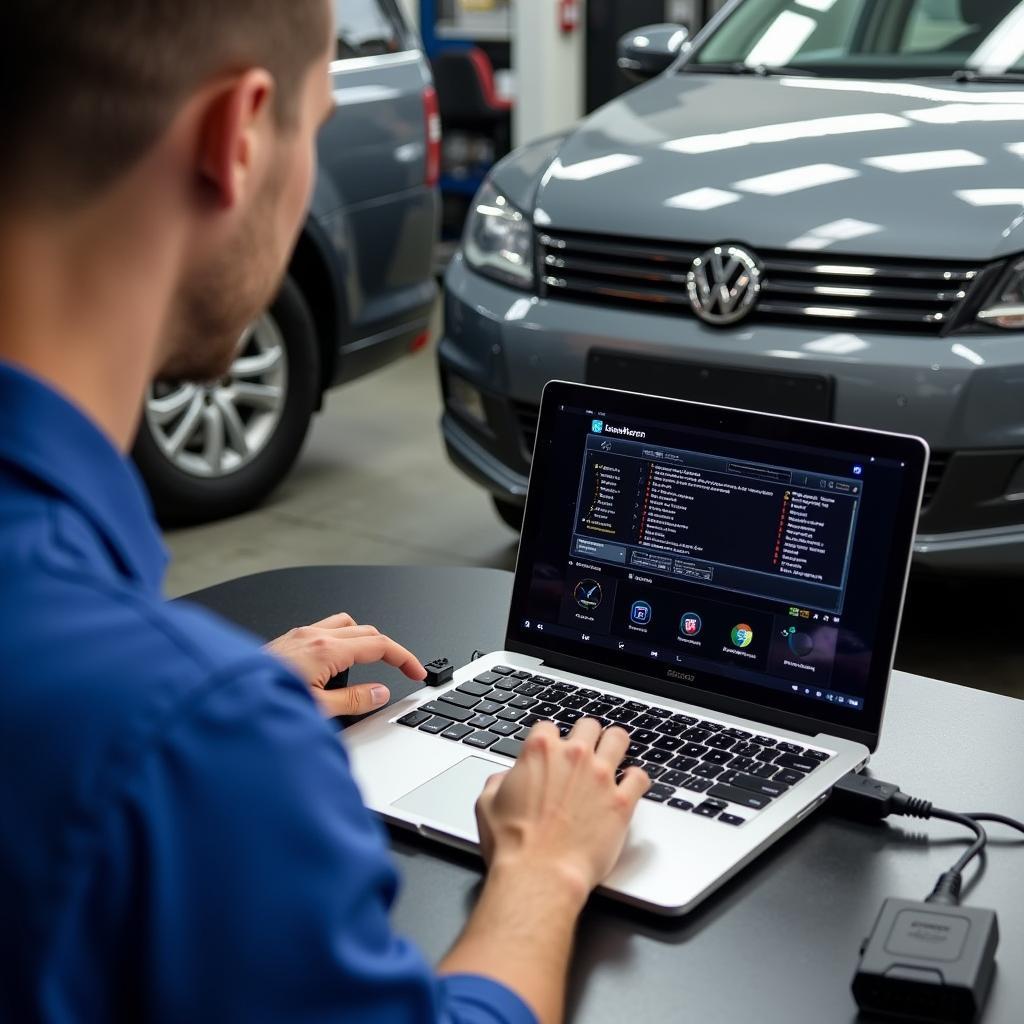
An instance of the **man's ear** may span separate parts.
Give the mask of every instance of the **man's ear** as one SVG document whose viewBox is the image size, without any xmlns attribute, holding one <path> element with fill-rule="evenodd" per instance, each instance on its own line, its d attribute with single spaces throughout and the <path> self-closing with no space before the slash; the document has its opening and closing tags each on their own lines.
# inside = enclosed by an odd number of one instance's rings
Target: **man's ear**
<svg viewBox="0 0 1024 1024">
<path fill-rule="evenodd" d="M 196 157 L 198 174 L 217 205 L 224 209 L 234 208 L 245 198 L 266 148 L 270 129 L 275 83 L 270 73 L 262 69 L 252 69 L 212 87 L 202 110 L 198 151 Z"/>
</svg>

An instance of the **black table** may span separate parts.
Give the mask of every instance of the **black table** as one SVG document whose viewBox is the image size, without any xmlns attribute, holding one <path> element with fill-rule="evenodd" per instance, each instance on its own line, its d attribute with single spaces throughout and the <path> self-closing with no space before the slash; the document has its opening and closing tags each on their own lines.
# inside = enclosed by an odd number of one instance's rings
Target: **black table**
<svg viewBox="0 0 1024 1024">
<path fill-rule="evenodd" d="M 592 901 L 582 921 L 570 989 L 570 1019 L 587 1024 L 630 1021 L 639 1024 L 843 1024 L 859 1019 L 848 988 L 860 945 L 886 896 L 922 898 L 962 849 L 962 830 L 939 823 L 899 819 L 896 825 L 868 827 L 831 817 L 826 806 L 685 919 L 664 921 L 599 898 Z M 266 638 L 341 610 L 374 624 L 427 659 L 443 655 L 460 664 L 475 650 L 501 649 L 512 577 L 509 573 L 480 569 L 315 567 L 265 573 L 211 588 L 190 598 Z M 1024 820 L 1024 702 L 896 672 L 881 747 L 871 766 L 877 775 L 950 809 L 1002 812 Z M 460 932 L 478 889 L 481 868 L 475 860 L 393 830 L 394 855 L 404 879 L 395 924 L 438 961 Z M 968 901 L 998 910 L 1001 935 L 996 980 L 982 1024 L 1010 1024 L 1024 1018 L 1024 847 L 1009 842 L 1010 833 L 993 826 L 983 875 L 967 892 Z M 397 699 L 414 689 L 393 671 L 353 669 L 352 682 L 383 678 Z"/>
</svg>

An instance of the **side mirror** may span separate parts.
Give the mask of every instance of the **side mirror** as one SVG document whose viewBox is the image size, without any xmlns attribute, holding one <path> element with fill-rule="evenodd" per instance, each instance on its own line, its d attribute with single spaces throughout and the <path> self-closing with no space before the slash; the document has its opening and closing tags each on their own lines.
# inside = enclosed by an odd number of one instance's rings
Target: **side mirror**
<svg viewBox="0 0 1024 1024">
<path fill-rule="evenodd" d="M 671 66 L 687 43 L 689 35 L 688 30 L 682 25 L 667 23 L 647 26 L 633 30 L 619 39 L 617 50 L 617 66 L 635 81 L 645 81 L 661 73 Z"/>
</svg>

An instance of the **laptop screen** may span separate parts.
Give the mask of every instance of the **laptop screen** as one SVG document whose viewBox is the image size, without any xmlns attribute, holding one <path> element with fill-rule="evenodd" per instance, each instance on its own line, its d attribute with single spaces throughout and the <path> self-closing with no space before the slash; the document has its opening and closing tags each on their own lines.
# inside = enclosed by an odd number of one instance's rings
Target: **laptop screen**
<svg viewBox="0 0 1024 1024">
<path fill-rule="evenodd" d="M 656 691 L 692 700 L 694 689 L 735 702 L 747 702 L 869 732 L 878 730 L 928 449 L 917 439 L 553 382 L 545 393 L 509 628 L 509 640 L 598 664 L 657 682 Z"/>
</svg>

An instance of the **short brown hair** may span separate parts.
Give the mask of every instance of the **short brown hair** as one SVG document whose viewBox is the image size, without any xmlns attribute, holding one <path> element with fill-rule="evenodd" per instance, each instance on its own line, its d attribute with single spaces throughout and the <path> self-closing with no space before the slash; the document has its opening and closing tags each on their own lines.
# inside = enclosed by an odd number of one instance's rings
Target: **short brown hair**
<svg viewBox="0 0 1024 1024">
<path fill-rule="evenodd" d="M 82 201 L 117 179 L 155 143 L 193 89 L 221 72 L 255 66 L 267 67 L 278 83 L 277 113 L 285 123 L 297 106 L 298 89 L 314 59 L 325 51 L 330 13 L 326 0 L 0 0 L 0 123 L 5 145 L 0 160 L 0 206 L 24 199 L 64 204 Z"/>
</svg>

